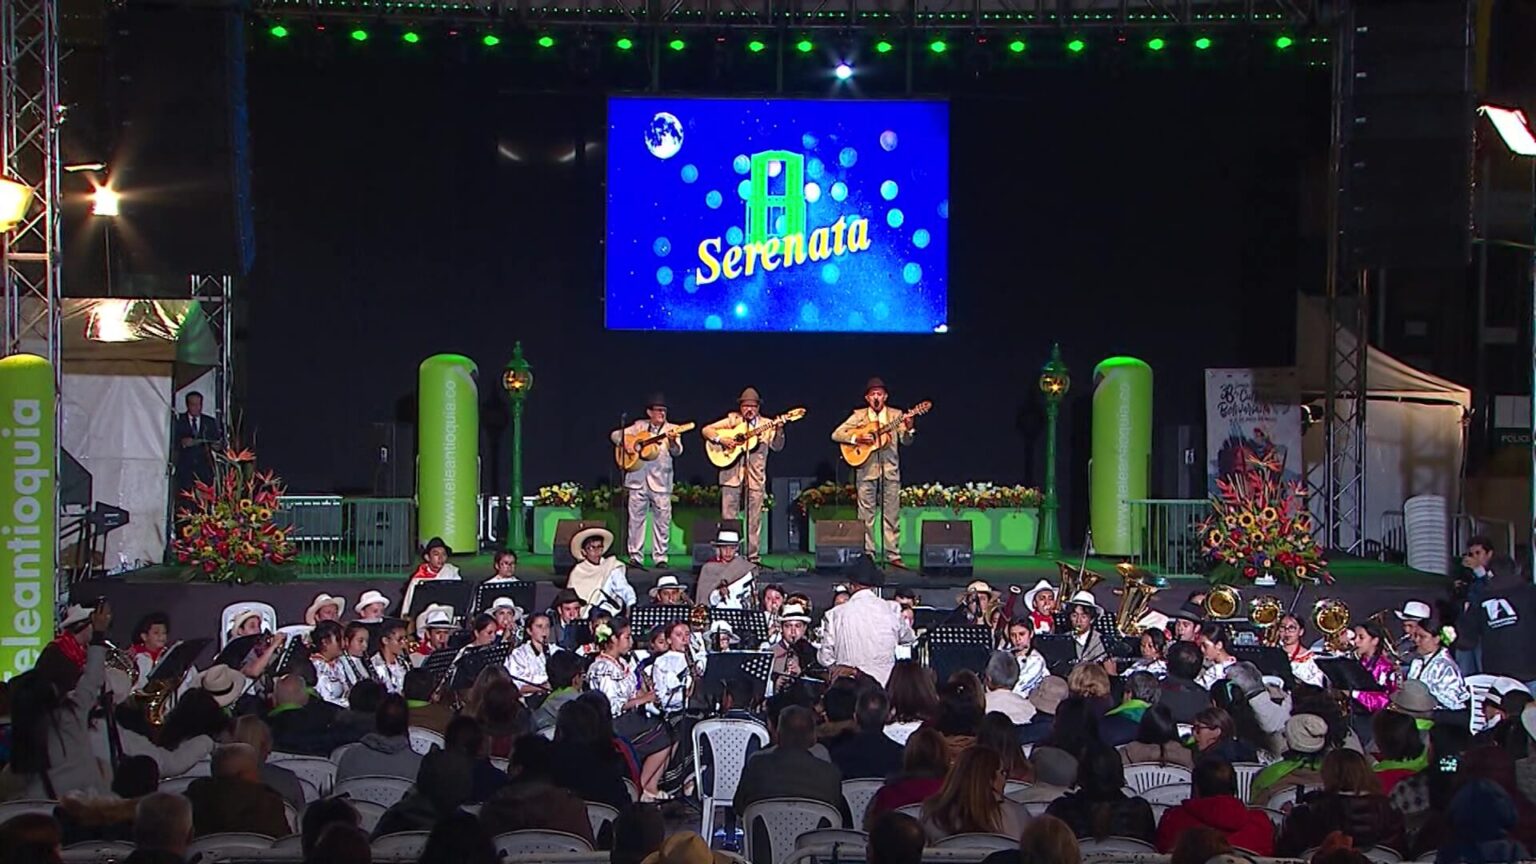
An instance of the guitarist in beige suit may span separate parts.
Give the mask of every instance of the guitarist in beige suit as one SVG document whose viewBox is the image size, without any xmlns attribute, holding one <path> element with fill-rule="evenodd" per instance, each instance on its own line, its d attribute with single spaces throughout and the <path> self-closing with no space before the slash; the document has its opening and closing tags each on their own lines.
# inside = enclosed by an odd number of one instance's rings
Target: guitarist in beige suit
<svg viewBox="0 0 1536 864">
<path fill-rule="evenodd" d="M 648 399 L 645 418 L 611 433 L 610 439 L 615 446 L 625 448 L 626 453 L 633 449 L 625 437 L 667 435 L 654 458 L 643 458 L 630 470 L 625 473 L 623 484 L 627 491 L 628 517 L 627 552 L 631 566 L 642 567 L 647 511 L 651 516 L 652 559 L 654 566 L 665 566 L 667 562 L 674 472 L 673 459 L 682 453 L 681 427 L 667 422 L 667 408 L 664 396 L 658 393 Z"/>
<path fill-rule="evenodd" d="M 878 502 L 882 513 L 884 547 L 887 560 L 893 565 L 904 566 L 900 556 L 898 517 L 900 504 L 900 469 L 899 446 L 911 444 L 914 434 L 912 418 L 908 417 L 900 423 L 897 433 L 889 436 L 889 443 L 873 452 L 855 471 L 858 515 L 866 527 L 865 550 L 872 560 L 875 556 L 874 521 Z M 873 424 L 884 425 L 902 418 L 901 410 L 887 405 L 887 390 L 882 380 L 877 377 L 868 380 L 864 397 L 868 407 L 854 411 L 832 434 L 832 440 L 840 444 L 872 445 L 876 442 L 874 436 L 860 433 L 860 428 Z"/>
<path fill-rule="evenodd" d="M 738 397 L 738 411 L 730 412 L 722 419 L 705 427 L 702 433 L 706 441 L 721 448 L 734 443 L 726 437 L 743 426 L 759 440 L 756 447 L 738 456 L 734 462 L 719 471 L 719 484 L 721 488 L 721 519 L 734 520 L 742 513 L 745 496 L 747 558 L 754 563 L 760 562 L 760 528 L 766 488 L 766 466 L 769 451 L 781 451 L 784 444 L 784 428 L 762 418 L 759 411 L 760 397 L 755 388 L 747 387 Z"/>
</svg>

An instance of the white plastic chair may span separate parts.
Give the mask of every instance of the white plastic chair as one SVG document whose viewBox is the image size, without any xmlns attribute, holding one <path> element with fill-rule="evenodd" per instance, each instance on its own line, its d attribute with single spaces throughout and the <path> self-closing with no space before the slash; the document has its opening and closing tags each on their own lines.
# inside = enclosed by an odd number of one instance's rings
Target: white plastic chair
<svg viewBox="0 0 1536 864">
<path fill-rule="evenodd" d="M 1139 796 L 1150 804 L 1162 804 L 1170 806 L 1175 806 L 1183 803 L 1191 797 L 1191 790 L 1188 784 L 1176 784 L 1156 787 L 1140 792 Z"/>
<path fill-rule="evenodd" d="M 1403 861 L 1402 855 L 1389 847 L 1380 846 L 1376 846 L 1362 850 L 1362 854 L 1370 860 L 1384 864 L 1396 864 Z"/>
<path fill-rule="evenodd" d="M 1252 763 L 1241 762 L 1232 764 L 1237 786 L 1237 797 L 1246 804 L 1250 801 L 1251 788 L 1254 779 L 1264 766 L 1259 763 Z"/>
<path fill-rule="evenodd" d="M 61 859 L 68 864 L 105 864 L 126 859 L 135 849 L 134 845 L 126 842 L 110 841 L 89 841 L 71 845 L 62 850 Z"/>
<path fill-rule="evenodd" d="M 895 809 L 898 812 L 909 816 L 914 819 L 921 820 L 923 805 L 920 803 L 901 806 Z"/>
<path fill-rule="evenodd" d="M 301 827 L 299 812 L 293 804 L 285 800 L 283 804 L 286 823 L 290 831 L 299 831 Z"/>
<path fill-rule="evenodd" d="M 1154 803 L 1148 802 L 1152 812 L 1154 824 L 1160 824 L 1164 815 L 1171 807 L 1177 805 L 1170 805 L 1159 803 Z"/>
<path fill-rule="evenodd" d="M 552 726 L 543 729 L 539 729 L 536 734 L 547 740 L 553 741 L 555 736 L 556 728 Z"/>
<path fill-rule="evenodd" d="M 637 785 L 627 777 L 623 777 L 622 781 L 629 796 L 631 802 L 638 802 L 640 799 L 640 791 Z"/>
<path fill-rule="evenodd" d="M 1286 814 L 1280 810 L 1267 808 L 1251 808 L 1262 810 L 1269 819 L 1277 832 L 1281 829 L 1286 818 Z"/>
<path fill-rule="evenodd" d="M 1302 786 L 1291 785 L 1273 794 L 1269 799 L 1266 807 L 1274 810 L 1283 811 L 1286 804 L 1295 804 L 1305 790 Z"/>
<path fill-rule="evenodd" d="M 352 804 L 359 814 L 359 827 L 371 835 L 387 809 L 382 805 L 368 800 L 351 800 Z"/>
<path fill-rule="evenodd" d="M 585 804 L 592 835 L 595 841 L 599 836 L 603 826 L 611 824 L 618 818 L 619 814 L 618 810 L 610 805 L 598 802 L 587 801 Z"/>
<path fill-rule="evenodd" d="M 220 614 L 220 649 L 226 647 L 230 640 L 229 633 L 236 613 L 249 609 L 254 609 L 260 614 L 262 630 L 266 632 L 276 632 L 278 628 L 277 617 L 274 607 L 266 603 L 255 601 L 242 601 L 227 605 Z"/>
<path fill-rule="evenodd" d="M 990 851 L 1016 851 L 1019 847 L 1018 839 L 1000 833 L 956 833 L 930 844 L 934 848 L 953 848 L 976 849 Z"/>
<path fill-rule="evenodd" d="M 356 742 L 340 745 L 332 750 L 328 757 L 329 761 L 338 765 L 347 750 L 356 746 Z"/>
<path fill-rule="evenodd" d="M 301 788 L 306 805 L 318 800 L 322 797 L 316 784 L 304 777 L 301 776 L 297 778 Z"/>
<path fill-rule="evenodd" d="M 587 841 L 576 835 L 565 832 L 546 830 L 522 830 L 502 834 L 495 837 L 494 842 L 499 858 L 512 856 L 543 853 L 582 852 L 593 851 Z"/>
<path fill-rule="evenodd" d="M 0 803 L 0 825 L 12 818 L 23 815 L 36 813 L 52 817 L 59 802 L 51 799 L 21 799 Z"/>
<path fill-rule="evenodd" d="M 260 834 L 244 832 L 224 832 L 205 835 L 194 840 L 188 847 L 186 853 L 186 860 L 226 860 L 241 857 L 242 851 L 255 849 L 270 850 L 275 840 L 271 837 Z"/>
<path fill-rule="evenodd" d="M 774 864 L 795 847 L 797 837 L 807 832 L 824 828 L 843 828 L 841 814 L 835 808 L 825 802 L 798 798 L 773 798 L 756 802 L 748 806 L 741 815 L 743 832 L 743 856 L 755 864 Z M 764 828 L 769 848 L 761 849 L 756 842 L 755 837 L 759 823 Z"/>
<path fill-rule="evenodd" d="M 1079 848 L 1083 854 L 1109 852 L 1156 852 L 1154 845 L 1134 838 L 1118 836 L 1111 836 L 1101 839 L 1086 838 L 1079 841 Z"/>
<path fill-rule="evenodd" d="M 751 740 L 757 741 L 759 748 L 767 747 L 771 741 L 765 727 L 751 720 L 712 719 L 700 722 L 693 727 L 692 736 L 695 758 L 695 788 L 700 800 L 702 814 L 700 832 L 707 842 L 713 835 L 716 807 L 730 807 L 743 772 Z M 708 766 L 704 765 L 702 741 L 709 740 L 710 757 Z M 710 768 L 712 775 L 707 785 L 704 776 L 706 767 Z"/>
<path fill-rule="evenodd" d="M 1124 767 L 1125 784 L 1135 790 L 1138 794 L 1157 787 L 1179 784 L 1190 785 L 1192 777 L 1189 769 L 1176 765 L 1156 763 L 1133 763 Z"/>
<path fill-rule="evenodd" d="M 373 840 L 370 847 L 372 853 L 376 856 L 382 855 L 391 857 L 406 858 L 413 861 L 420 857 L 426 845 L 430 832 L 424 831 L 410 831 L 386 835 Z"/>
<path fill-rule="evenodd" d="M 192 783 L 199 779 L 204 779 L 195 776 L 183 775 L 184 776 L 175 777 L 162 780 L 158 785 L 158 791 L 185 795 L 188 788 Z"/>
<path fill-rule="evenodd" d="M 335 794 L 345 794 L 354 801 L 369 801 L 386 808 L 390 807 L 399 802 L 412 788 L 413 782 L 404 778 L 379 775 L 366 775 L 347 779 L 335 785 Z"/>
<path fill-rule="evenodd" d="M 271 847 L 273 850 L 298 852 L 302 849 L 302 834 L 294 833 L 273 841 Z"/>
<path fill-rule="evenodd" d="M 420 755 L 427 755 L 433 747 L 444 749 L 445 743 L 442 735 L 430 729 L 412 726 L 408 730 L 411 749 Z"/>
<path fill-rule="evenodd" d="M 884 780 L 874 779 L 856 779 L 842 781 L 842 794 L 849 807 L 850 818 L 854 821 L 854 826 L 862 826 L 869 806 L 879 790 L 884 784 Z"/>
<path fill-rule="evenodd" d="M 1024 781 L 1010 780 L 1005 783 L 1004 797 L 1009 797 L 1027 790 L 1033 785 Z"/>
<path fill-rule="evenodd" d="M 273 752 L 269 757 L 268 762 L 291 771 L 303 781 L 307 781 L 315 787 L 319 795 L 329 794 L 335 782 L 337 763 L 326 757 L 297 754 Z"/>
<path fill-rule="evenodd" d="M 510 761 L 508 758 L 496 757 L 492 757 L 490 760 L 491 764 L 501 773 L 506 773 L 509 768 Z"/>
<path fill-rule="evenodd" d="M 174 776 L 181 777 L 211 777 L 211 759 L 205 758 L 196 762 L 186 771 L 181 774 Z"/>
<path fill-rule="evenodd" d="M 1050 802 L 1026 802 L 1023 805 L 1027 814 L 1033 819 L 1046 814 Z M 919 817 L 920 815 L 920 807 L 919 809 Z"/>
<path fill-rule="evenodd" d="M 867 847 L 869 840 L 868 834 L 864 831 L 848 828 L 826 828 L 806 832 L 797 837 L 795 843 L 796 849 L 815 847 L 830 848 L 835 845 L 842 846 Z"/>
</svg>

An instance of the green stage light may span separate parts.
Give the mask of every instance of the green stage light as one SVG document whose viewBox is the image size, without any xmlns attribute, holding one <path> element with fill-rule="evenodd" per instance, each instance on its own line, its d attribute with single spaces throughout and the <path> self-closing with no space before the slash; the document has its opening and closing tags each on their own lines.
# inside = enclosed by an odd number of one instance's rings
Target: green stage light
<svg viewBox="0 0 1536 864">
<path fill-rule="evenodd" d="M 1146 46 L 1148 50 L 1155 52 L 1162 51 L 1166 46 L 1166 41 L 1160 37 L 1153 37 L 1147 41 Z"/>
<path fill-rule="evenodd" d="M 1017 39 L 1009 43 L 1008 47 L 1011 52 L 1016 53 L 1022 53 L 1026 50 L 1027 44 L 1022 40 Z"/>
<path fill-rule="evenodd" d="M 413 31 L 407 31 L 402 34 L 402 40 L 409 44 L 416 44 L 420 42 L 421 38 L 418 34 Z"/>
<path fill-rule="evenodd" d="M 1294 39 L 1287 35 L 1283 34 L 1276 37 L 1274 41 L 1274 45 L 1277 49 L 1282 50 L 1288 49 L 1294 45 Z"/>
<path fill-rule="evenodd" d="M 621 37 L 614 42 L 616 48 L 622 51 L 628 51 L 632 49 L 634 45 L 633 41 L 627 37 Z"/>
<path fill-rule="evenodd" d="M 747 45 L 748 50 L 754 53 L 761 53 L 766 47 L 765 43 L 756 39 L 750 41 Z"/>
<path fill-rule="evenodd" d="M 802 53 L 808 53 L 812 51 L 814 47 L 814 43 L 807 39 L 803 39 L 796 43 L 796 49 Z"/>
<path fill-rule="evenodd" d="M 269 28 L 269 33 L 273 38 L 282 39 L 288 36 L 290 31 L 283 24 L 276 24 Z"/>
<path fill-rule="evenodd" d="M 364 42 L 368 40 L 369 36 L 368 31 L 358 28 L 351 31 L 349 35 L 351 39 L 357 42 Z"/>
<path fill-rule="evenodd" d="M 682 52 L 686 47 L 686 43 L 681 38 L 675 38 L 668 43 L 668 47 L 675 52 Z"/>
<path fill-rule="evenodd" d="M 875 48 L 877 52 L 883 54 L 888 53 L 893 50 L 894 45 L 888 41 L 882 40 L 876 43 Z"/>
<path fill-rule="evenodd" d="M 1066 47 L 1068 51 L 1074 54 L 1080 54 L 1086 49 L 1087 45 L 1085 41 L 1079 38 L 1074 38 L 1067 43 Z"/>
<path fill-rule="evenodd" d="M 535 42 L 539 47 L 546 49 L 554 47 L 556 41 L 551 37 L 546 35 L 541 37 Z"/>
<path fill-rule="evenodd" d="M 1193 44 L 1196 49 L 1202 51 L 1210 49 L 1213 43 L 1209 37 L 1202 36 L 1196 39 Z"/>
<path fill-rule="evenodd" d="M 936 54 L 943 54 L 947 49 L 947 43 L 941 39 L 935 39 L 928 44 L 929 50 Z"/>
</svg>

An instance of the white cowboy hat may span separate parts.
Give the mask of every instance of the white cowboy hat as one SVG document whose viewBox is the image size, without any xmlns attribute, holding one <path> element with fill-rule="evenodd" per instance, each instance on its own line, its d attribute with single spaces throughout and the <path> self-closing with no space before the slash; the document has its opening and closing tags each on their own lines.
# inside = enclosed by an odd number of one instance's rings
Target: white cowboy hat
<svg viewBox="0 0 1536 864">
<path fill-rule="evenodd" d="M 996 594 L 995 590 L 985 580 L 974 580 L 966 586 L 965 591 L 968 594 L 975 593 Z"/>
<path fill-rule="evenodd" d="M 786 621 L 795 621 L 810 624 L 811 618 L 805 608 L 799 604 L 785 604 L 781 609 L 781 613 L 780 618 L 781 622 Z"/>
<path fill-rule="evenodd" d="M 1096 601 L 1095 597 L 1090 591 L 1082 590 L 1073 595 L 1067 603 L 1068 606 L 1080 606 L 1091 607 L 1097 613 L 1102 613 L 1103 609 Z"/>
<path fill-rule="evenodd" d="M 66 631 L 74 628 L 81 624 L 89 621 L 95 609 L 72 603 L 67 609 L 64 617 L 60 624 L 60 629 Z"/>
<path fill-rule="evenodd" d="M 739 544 L 741 539 L 738 531 L 729 529 L 719 530 L 711 545 L 720 546 L 735 546 Z"/>
<path fill-rule="evenodd" d="M 225 665 L 214 665 L 205 670 L 198 679 L 197 686 L 210 694 L 221 708 L 233 705 L 245 691 L 248 680 L 242 672 Z"/>
<path fill-rule="evenodd" d="M 1033 610 L 1035 599 L 1039 592 L 1047 590 L 1057 594 L 1057 588 L 1047 580 L 1041 579 L 1023 595 L 1025 606 L 1027 610 Z"/>
<path fill-rule="evenodd" d="M 582 547 L 589 538 L 598 537 L 602 539 L 603 545 L 603 554 L 607 553 L 614 540 L 613 533 L 606 528 L 598 526 L 581 529 L 572 537 L 569 546 L 569 550 L 575 559 L 582 559 Z"/>
<path fill-rule="evenodd" d="M 419 613 L 416 619 L 417 634 L 419 636 L 429 629 L 453 629 L 453 607 L 441 604 L 430 604 Z"/>
<path fill-rule="evenodd" d="M 334 596 L 323 592 L 316 595 L 304 614 L 304 622 L 313 627 L 317 622 L 316 617 L 320 609 L 326 606 L 333 606 L 336 610 L 337 616 L 340 617 L 345 612 L 344 599 L 341 595 Z"/>
<path fill-rule="evenodd" d="M 378 590 L 369 590 L 362 595 L 354 606 L 354 611 L 361 615 L 366 606 L 383 603 L 386 611 L 391 604 L 388 598 Z"/>
<path fill-rule="evenodd" d="M 233 633 L 239 630 L 243 623 L 253 617 L 262 618 L 262 611 L 254 607 L 248 607 L 238 611 L 232 616 L 230 626 L 230 632 Z"/>
<path fill-rule="evenodd" d="M 1135 625 L 1141 629 L 1150 629 L 1165 630 L 1172 621 L 1167 615 L 1159 611 L 1153 610 L 1144 615 Z"/>
<path fill-rule="evenodd" d="M 649 594 L 654 599 L 661 590 L 670 589 L 675 589 L 682 590 L 682 586 L 675 574 L 668 573 L 659 577 L 654 586 L 650 589 Z"/>
<path fill-rule="evenodd" d="M 513 599 L 509 597 L 501 596 L 495 598 L 489 607 L 485 610 L 485 614 L 493 615 L 498 609 L 508 609 L 512 611 L 515 617 L 521 617 L 522 610 L 518 607 Z"/>
<path fill-rule="evenodd" d="M 848 585 L 840 583 L 834 585 L 832 590 L 834 595 L 841 593 L 851 593 Z"/>
<path fill-rule="evenodd" d="M 712 621 L 707 631 L 708 636 L 713 637 L 722 633 L 728 634 L 730 644 L 737 644 L 740 640 L 729 622 L 723 619 Z"/>
<path fill-rule="evenodd" d="M 1433 617 L 1432 611 L 1428 604 L 1420 601 L 1408 601 L 1401 610 L 1394 613 L 1399 620 L 1406 621 L 1426 621 Z"/>
</svg>

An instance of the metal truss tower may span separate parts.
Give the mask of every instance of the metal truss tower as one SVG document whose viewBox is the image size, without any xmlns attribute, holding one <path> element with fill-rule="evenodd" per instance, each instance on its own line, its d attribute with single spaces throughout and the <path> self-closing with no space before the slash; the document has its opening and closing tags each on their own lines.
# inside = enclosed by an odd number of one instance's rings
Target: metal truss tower
<svg viewBox="0 0 1536 864">
<path fill-rule="evenodd" d="M 189 277 L 190 298 L 198 302 L 217 343 L 219 353 L 215 372 L 217 413 L 227 432 L 233 432 L 235 418 L 233 411 L 233 277 L 226 275 L 198 275 Z"/>
<path fill-rule="evenodd" d="M 60 292 L 61 258 L 59 251 L 59 125 L 62 119 L 59 96 L 59 0 L 5 0 L 0 3 L 0 162 L 7 176 L 34 188 L 34 204 L 24 220 L 3 240 L 4 327 L 0 335 L 0 354 L 16 353 L 25 347 L 43 354 L 53 365 L 57 385 L 60 372 Z"/>
</svg>

